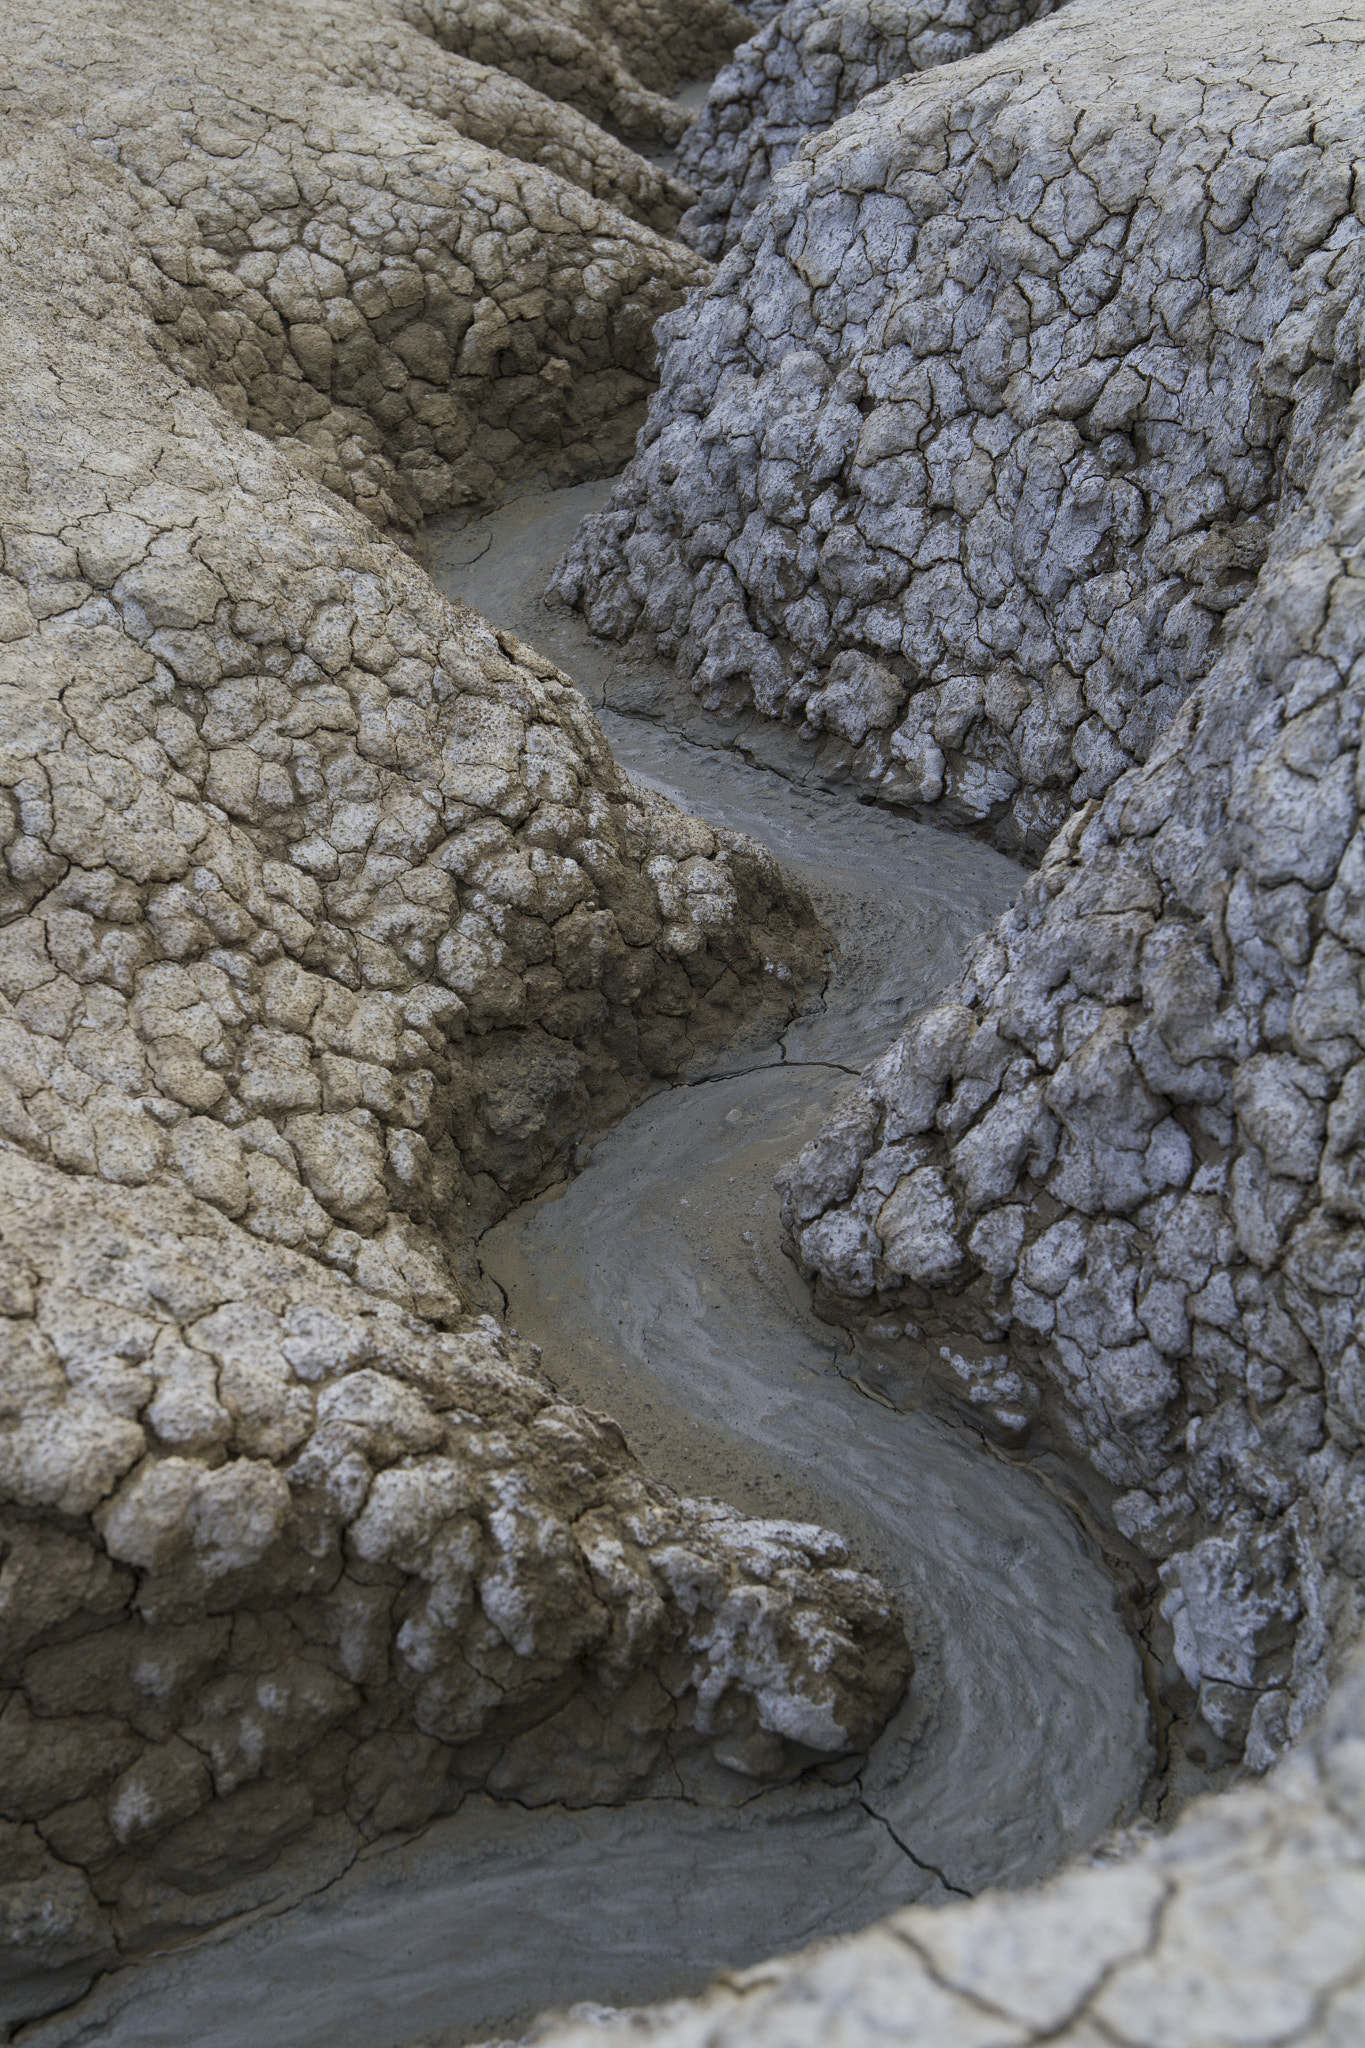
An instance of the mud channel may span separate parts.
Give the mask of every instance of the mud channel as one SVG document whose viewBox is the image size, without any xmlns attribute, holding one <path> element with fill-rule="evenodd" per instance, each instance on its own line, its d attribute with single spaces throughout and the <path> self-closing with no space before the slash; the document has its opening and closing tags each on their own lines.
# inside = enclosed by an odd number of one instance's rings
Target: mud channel
<svg viewBox="0 0 1365 2048">
<path fill-rule="evenodd" d="M 300 1875 L 290 1897 L 107 1979 L 76 2008 L 25 2031 L 31 2048 L 437 2048 L 508 2034 L 546 2006 L 631 2004 L 696 1991 L 717 1971 L 859 1927 L 900 1905 L 1038 1878 L 1133 1814 L 1152 1759 L 1140 1666 L 1109 1575 L 1065 1498 L 1062 1476 L 1002 1462 L 967 1428 L 923 1406 L 894 1363 L 819 1323 L 779 1243 L 773 1173 L 818 1127 L 843 1088 L 951 972 L 971 939 L 1015 894 L 1021 871 L 987 846 L 862 805 L 839 789 L 838 765 L 765 721 L 705 722 L 669 673 L 626 666 L 539 594 L 581 516 L 604 502 L 611 485 L 524 488 L 491 515 L 430 522 L 428 566 L 438 586 L 559 661 L 594 704 L 622 768 L 703 816 L 758 836 L 810 889 L 840 948 L 822 1006 L 770 1046 L 722 1059 L 659 1093 L 599 1142 L 574 1180 L 507 1218 L 484 1238 L 480 1257 L 511 1324 L 540 1344 L 561 1391 L 617 1418 L 645 1467 L 683 1490 L 720 1495 L 747 1511 L 819 1520 L 842 1531 L 901 1599 L 917 1660 L 911 1695 L 864 1764 L 761 1793 L 739 1778 L 709 1804 L 666 1798 L 617 1808 L 528 1810 L 478 1797 L 410 1840 Z"/>
</svg>

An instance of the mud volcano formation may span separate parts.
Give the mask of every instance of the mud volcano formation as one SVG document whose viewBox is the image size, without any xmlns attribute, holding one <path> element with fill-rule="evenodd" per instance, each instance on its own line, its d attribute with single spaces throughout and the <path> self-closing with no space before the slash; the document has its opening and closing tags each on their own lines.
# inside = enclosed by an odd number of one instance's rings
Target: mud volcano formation
<svg viewBox="0 0 1365 2048">
<path fill-rule="evenodd" d="M 230 0 L 45 0 L 10 21 L 0 71 L 0 852 L 0 2040 L 49 2048 L 448 2048 L 488 2040 L 675 2048 L 1354 2048 L 1365 2031 L 1365 529 L 1365 18 L 1345 0 L 1151 0 L 788 0 Z"/>
</svg>

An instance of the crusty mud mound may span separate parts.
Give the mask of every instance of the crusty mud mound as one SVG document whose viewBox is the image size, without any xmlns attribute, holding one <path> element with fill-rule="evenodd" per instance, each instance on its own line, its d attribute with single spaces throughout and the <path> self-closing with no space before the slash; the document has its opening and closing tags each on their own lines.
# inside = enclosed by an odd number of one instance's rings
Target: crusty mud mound
<svg viewBox="0 0 1365 2048">
<path fill-rule="evenodd" d="M 737 242 L 747 222 L 767 197 L 774 174 L 794 157 L 804 140 L 844 116 L 879 87 L 910 73 L 930 70 L 978 51 L 1053 11 L 1056 0 L 930 0 L 930 4 L 887 5 L 884 0 L 798 0 L 774 13 L 758 35 L 742 45 L 714 81 L 706 103 L 677 154 L 679 170 L 699 196 L 680 224 L 681 237 L 708 257 L 719 257 Z"/>
<path fill-rule="evenodd" d="M 1252 589 L 1275 515 L 1303 486 L 1287 452 L 1356 377 L 1348 311 L 1360 286 L 1362 226 L 1351 197 L 1361 121 L 1336 40 L 1300 34 L 1295 9 L 1230 0 L 1198 14 L 1127 16 L 1100 0 L 1067 9 L 978 56 L 885 88 L 800 151 L 708 288 L 663 325 L 662 383 L 638 452 L 607 510 L 586 523 L 554 586 L 606 636 L 646 635 L 679 661 L 706 707 L 730 713 L 746 705 L 842 743 L 844 768 L 862 794 L 991 830 L 1004 845 L 1040 853 L 1073 804 L 1101 794 L 1150 747 L 1220 651 L 1226 616 Z"/>
<path fill-rule="evenodd" d="M 1112 1486 L 1114 1522 L 1159 1569 L 1170 1673 L 1211 1738 L 1263 1769 L 1323 1701 L 1337 1643 L 1356 1633 L 1362 1575 L 1362 1430 L 1357 1321 L 1365 1254 L 1359 1163 L 1365 1022 L 1359 994 L 1361 859 L 1357 661 L 1365 646 L 1355 573 L 1365 504 L 1365 426 L 1356 400 L 1308 480 L 1308 510 L 1282 526 L 1233 644 L 1147 763 L 1078 815 L 952 991 L 871 1068 L 839 1117 L 789 1173 L 785 1211 L 798 1257 L 827 1295 L 903 1319 L 917 1360 L 1012 1439 L 1045 1423 Z"/>
<path fill-rule="evenodd" d="M 550 98 L 572 104 L 611 131 L 641 145 L 678 142 L 691 117 L 671 97 L 686 80 L 709 75 L 750 29 L 748 15 L 725 0 L 687 0 L 683 6 L 660 4 L 660 0 L 544 0 L 495 0 L 493 5 L 470 6 L 463 0 L 400 0 L 395 10 L 443 45 L 529 83 Z"/>
<path fill-rule="evenodd" d="M 14 40 L 8 101 L 23 133 L 36 127 L 52 157 L 38 175 L 37 204 L 52 205 L 59 159 L 75 182 L 60 211 L 110 244 L 94 264 L 131 284 L 180 368 L 258 433 L 289 440 L 297 461 L 383 526 L 412 530 L 425 513 L 494 496 L 509 478 L 549 470 L 567 479 L 616 469 L 628 454 L 654 374 L 653 321 L 706 273 L 702 261 L 655 230 L 672 228 L 689 193 L 593 123 L 599 100 L 565 73 L 553 98 L 453 51 L 448 18 L 412 26 L 380 0 L 336 9 L 238 10 L 225 42 L 215 8 L 187 8 L 168 38 L 162 8 L 146 0 L 111 17 L 97 6 Z M 512 12 L 472 11 L 488 30 L 472 40 L 490 55 L 517 26 Z M 102 200 L 90 183 L 101 163 L 116 169 Z"/>
<path fill-rule="evenodd" d="M 314 1250 L 423 1312 L 442 1313 L 469 1230 L 560 1172 L 584 1135 L 696 1053 L 740 1029 L 782 1026 L 821 969 L 821 941 L 811 911 L 760 849 L 637 794 L 616 772 L 590 712 L 549 664 L 441 601 L 424 576 L 337 501 L 152 354 L 135 284 L 102 275 L 75 253 L 66 307 L 26 298 L 22 263 L 12 264 L 6 331 L 7 425 L 15 481 L 0 596 L 5 634 L 8 921 L 0 935 L 7 1022 L 3 1130 L 11 1141 L 56 1165 L 136 1186 L 168 1176 L 215 1204 L 258 1236 Z M 97 157 L 78 154 L 102 270 L 144 259 L 114 231 L 127 217 L 127 188 Z M 57 269 L 38 205 L 10 210 L 38 268 Z M 46 138 L 18 161 L 18 176 L 56 171 Z M 92 344 L 76 341 L 82 301 L 105 308 Z"/>
</svg>

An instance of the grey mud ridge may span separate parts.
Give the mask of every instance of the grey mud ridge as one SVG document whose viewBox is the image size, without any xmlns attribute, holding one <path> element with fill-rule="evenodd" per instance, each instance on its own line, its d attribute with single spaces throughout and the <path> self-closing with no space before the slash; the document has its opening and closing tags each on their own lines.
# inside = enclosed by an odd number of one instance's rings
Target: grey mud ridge
<svg viewBox="0 0 1365 2048">
<path fill-rule="evenodd" d="M 611 486 L 529 487 L 484 519 L 431 521 L 429 567 L 436 585 L 551 654 L 592 697 L 619 763 L 633 778 L 715 821 L 761 838 L 813 896 L 840 946 L 821 1005 L 768 1047 L 699 1064 L 598 1141 L 573 1181 L 515 1210 L 482 1239 L 479 1262 L 509 1325 L 545 1347 L 562 1395 L 616 1416 L 649 1474 L 760 1513 L 816 1518 L 846 1533 L 911 1616 L 916 1677 L 906 1703 L 857 1771 L 841 1765 L 726 1806 L 672 1799 L 571 1811 L 473 1799 L 402 1844 L 369 1850 L 317 1888 L 109 1977 L 75 2008 L 23 2031 L 28 2048 L 241 2048 L 247 2041 L 311 2048 L 434 2048 L 514 2031 L 546 2007 L 634 2004 L 696 1992 L 717 1972 L 863 1927 L 898 1907 L 1037 1880 L 1135 1815 L 1154 1760 L 1141 1665 L 1110 1576 L 1060 1478 L 995 1459 L 975 1434 L 927 1406 L 886 1355 L 814 1320 L 805 1287 L 780 1249 L 774 1172 L 816 1132 L 865 1062 L 951 974 L 972 939 L 1018 892 L 1021 870 L 982 843 L 875 812 L 826 787 L 808 749 L 746 761 L 744 728 L 701 745 L 663 675 L 630 669 L 537 595 L 576 522 Z"/>
</svg>

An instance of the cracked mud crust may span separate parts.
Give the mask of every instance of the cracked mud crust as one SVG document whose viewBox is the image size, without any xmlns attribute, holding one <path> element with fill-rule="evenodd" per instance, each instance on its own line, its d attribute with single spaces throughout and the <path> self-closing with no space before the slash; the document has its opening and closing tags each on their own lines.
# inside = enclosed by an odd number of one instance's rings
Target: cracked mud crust
<svg viewBox="0 0 1365 2048">
<path fill-rule="evenodd" d="M 781 169 L 712 283 L 660 326 L 662 382 L 636 455 L 606 510 L 586 523 L 554 586 L 602 635 L 643 637 L 678 662 L 708 710 L 743 707 L 840 741 L 865 796 L 980 827 L 1036 857 L 1075 804 L 1100 795 L 1150 748 L 1222 649 L 1228 613 L 1250 594 L 1276 517 L 1303 492 L 1318 422 L 1355 383 L 1363 230 L 1352 200 L 1362 130 L 1353 79 L 1361 27 L 1346 11 L 1224 0 L 1201 12 L 1158 7 L 1131 17 L 1105 0 L 1082 0 L 976 56 L 882 87 Z"/>
<path fill-rule="evenodd" d="M 1113 1521 L 1159 1568 L 1157 1642 L 1178 1711 L 1197 1711 L 1204 1746 L 1264 1769 L 1324 1703 L 1336 1646 L 1357 1632 L 1362 1417 L 1356 1385 L 1362 1215 L 1356 1166 L 1361 1034 L 1355 876 L 1359 861 L 1356 561 L 1363 503 L 1359 401 L 1326 439 L 1305 512 L 1283 523 L 1234 645 L 1170 728 L 1151 761 L 1078 816 L 949 996 L 912 1024 L 787 1175 L 784 1215 L 795 1250 L 837 1317 L 865 1313 L 1011 1440 L 1042 1427 L 1086 1457 L 1114 1490 Z"/>
<path fill-rule="evenodd" d="M 1206 7 L 727 5 L 724 0 L 356 0 L 108 7 L 85 0 L 14 22 L 0 62 L 0 340 L 0 2030 L 45 2048 L 452 2042 L 577 1995 L 621 2004 L 694 1990 L 718 1960 L 846 1938 L 723 1978 L 701 2002 L 540 2024 L 537 2039 L 731 2043 L 899 2040 L 941 2048 L 1351 2048 L 1365 2028 L 1360 1612 L 1364 1494 L 1360 701 L 1365 661 L 1361 23 L 1345 8 L 1224 0 Z M 616 470 L 635 458 L 569 547 L 546 640 L 442 597 L 419 565 L 425 520 Z M 1206 1771 L 1235 1789 L 1036 1883 L 1138 1806 L 1152 1698 L 1171 1793 Z M 965 827 L 919 894 L 895 863 L 943 844 L 914 814 Z M 1100 1552 L 1146 1594 L 1135 1645 Z M 732 59 L 693 132 L 681 85 Z M 597 1404 L 616 1389 L 641 1458 Z M 843 875 L 800 872 L 838 838 Z"/>
<path fill-rule="evenodd" d="M 767 198 L 774 175 L 795 156 L 807 137 L 840 119 L 876 89 L 907 74 L 930 70 L 985 48 L 1054 10 L 1056 0 L 930 0 L 930 4 L 849 4 L 849 0 L 799 0 L 775 13 L 718 74 L 700 117 L 684 137 L 677 168 L 699 196 L 680 222 L 680 237 L 709 257 L 718 258 L 736 244 L 747 222 Z"/>
</svg>

